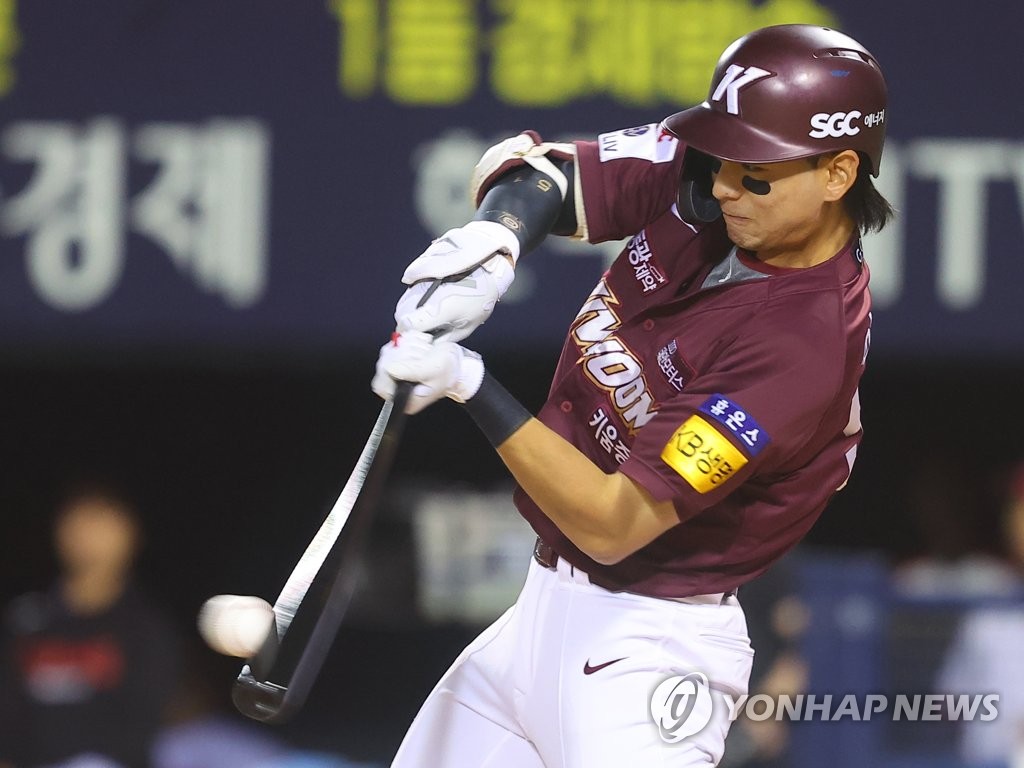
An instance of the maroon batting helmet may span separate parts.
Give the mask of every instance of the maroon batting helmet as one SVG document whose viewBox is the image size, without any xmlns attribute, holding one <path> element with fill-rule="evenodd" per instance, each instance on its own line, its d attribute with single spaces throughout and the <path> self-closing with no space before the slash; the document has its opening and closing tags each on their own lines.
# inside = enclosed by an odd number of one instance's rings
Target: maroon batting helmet
<svg viewBox="0 0 1024 768">
<path fill-rule="evenodd" d="M 849 149 L 862 153 L 868 159 L 871 175 L 878 176 L 885 132 L 887 88 L 877 60 L 861 44 L 838 31 L 818 26 L 795 24 L 761 28 L 735 41 L 723 53 L 716 67 L 706 102 L 668 117 L 663 127 L 695 149 L 717 158 L 744 163 L 778 162 Z"/>
</svg>

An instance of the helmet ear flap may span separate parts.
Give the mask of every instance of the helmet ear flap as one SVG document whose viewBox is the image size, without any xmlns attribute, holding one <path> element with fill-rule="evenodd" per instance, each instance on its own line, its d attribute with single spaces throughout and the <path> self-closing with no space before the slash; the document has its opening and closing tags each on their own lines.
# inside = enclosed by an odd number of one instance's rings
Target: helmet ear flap
<svg viewBox="0 0 1024 768">
<path fill-rule="evenodd" d="M 685 221 L 693 225 L 705 225 L 713 222 L 721 216 L 720 206 L 712 194 L 712 172 L 716 163 L 715 159 L 691 147 L 687 147 L 684 157 L 683 170 L 680 180 L 677 201 L 679 215 Z"/>
</svg>

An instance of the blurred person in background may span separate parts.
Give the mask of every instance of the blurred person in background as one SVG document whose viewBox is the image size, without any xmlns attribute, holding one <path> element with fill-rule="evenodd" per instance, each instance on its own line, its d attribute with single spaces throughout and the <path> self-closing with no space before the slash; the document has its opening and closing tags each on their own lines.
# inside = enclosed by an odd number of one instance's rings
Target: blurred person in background
<svg viewBox="0 0 1024 768">
<path fill-rule="evenodd" d="M 12 602 L 4 616 L 0 663 L 0 767 L 9 768 L 64 766 L 80 768 L 147 768 L 152 740 L 161 725 L 166 705 L 179 680 L 178 643 L 170 624 L 134 583 L 132 567 L 141 545 L 141 525 L 132 504 L 114 487 L 92 483 L 75 487 L 58 506 L 53 527 L 53 540 L 60 573 L 49 592 L 25 594 Z"/>
<path fill-rule="evenodd" d="M 339 755 L 296 747 L 282 739 L 279 732 L 240 716 L 229 704 L 230 678 L 226 679 L 222 670 L 214 665 L 208 651 L 194 645 L 185 652 L 185 684 L 180 686 L 168 712 L 167 722 L 153 744 L 151 768 L 375 768 L 369 764 L 352 762 Z"/>
<path fill-rule="evenodd" d="M 986 540 L 984 524 L 994 519 L 981 486 L 973 480 L 975 474 L 956 461 L 940 454 L 924 456 L 909 476 L 906 497 L 908 516 L 913 528 L 913 539 L 919 551 L 898 565 L 893 573 L 893 583 L 899 595 L 916 598 L 978 598 L 1012 595 L 1019 587 L 1019 573 L 1012 562 L 1021 558 L 1011 552 L 1008 557 L 1002 557 Z"/>
<path fill-rule="evenodd" d="M 807 692 L 809 673 L 807 662 L 801 654 L 800 642 L 810 620 L 809 608 L 800 595 L 795 562 L 792 555 L 778 562 L 761 576 L 743 586 L 743 604 L 752 646 L 757 649 L 753 660 L 749 688 L 751 697 L 762 694 L 775 698 L 785 695 L 792 697 Z M 728 748 L 719 768 L 785 768 L 790 765 L 791 723 L 784 719 L 751 720 L 741 714 L 731 729 Z"/>
<path fill-rule="evenodd" d="M 999 695 L 998 716 L 988 722 L 977 719 L 958 722 L 960 756 L 971 766 L 1007 765 L 1013 768 L 1024 768 L 1024 659 L 1019 651 L 1024 644 L 1024 499 L 1024 460 L 1010 471 L 1003 486 L 1002 530 L 1008 562 L 1015 570 L 1017 577 L 1013 599 L 983 601 L 965 614 L 938 676 L 935 690 L 940 693 L 976 695 L 995 693 Z"/>
</svg>

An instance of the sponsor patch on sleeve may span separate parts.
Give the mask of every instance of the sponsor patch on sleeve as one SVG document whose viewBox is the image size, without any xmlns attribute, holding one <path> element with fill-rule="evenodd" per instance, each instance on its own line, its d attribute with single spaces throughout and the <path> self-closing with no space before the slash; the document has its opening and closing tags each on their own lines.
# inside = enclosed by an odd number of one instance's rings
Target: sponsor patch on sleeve
<svg viewBox="0 0 1024 768">
<path fill-rule="evenodd" d="M 700 406 L 699 411 L 708 415 L 725 427 L 737 438 L 746 449 L 749 457 L 755 457 L 770 441 L 770 437 L 758 424 L 749 413 L 723 395 L 719 394 L 714 394 Z"/>
<path fill-rule="evenodd" d="M 703 494 L 722 486 L 740 469 L 747 463 L 747 459 L 720 430 L 700 416 L 695 414 L 676 430 L 662 451 L 660 458 L 699 493 Z"/>
<path fill-rule="evenodd" d="M 598 140 L 600 162 L 623 158 L 632 158 L 648 160 L 654 163 L 670 162 L 674 157 L 678 140 L 670 134 L 659 132 L 657 124 L 650 124 L 599 135 Z"/>
</svg>

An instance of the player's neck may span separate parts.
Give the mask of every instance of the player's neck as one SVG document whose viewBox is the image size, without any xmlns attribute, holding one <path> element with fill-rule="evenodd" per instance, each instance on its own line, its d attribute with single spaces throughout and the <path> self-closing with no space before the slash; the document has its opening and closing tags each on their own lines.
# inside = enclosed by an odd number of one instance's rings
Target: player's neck
<svg viewBox="0 0 1024 768">
<path fill-rule="evenodd" d="M 83 571 L 68 575 L 62 580 L 62 596 L 74 614 L 89 615 L 100 613 L 112 606 L 124 593 L 127 581 L 124 574 L 98 569 Z"/>
<path fill-rule="evenodd" d="M 825 208 L 814 229 L 804 238 L 798 242 L 775 249 L 763 249 L 758 251 L 756 255 L 759 260 L 772 266 L 784 268 L 808 268 L 827 261 L 837 254 L 849 241 L 855 230 L 854 222 L 841 204 L 834 204 Z"/>
</svg>

